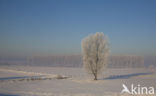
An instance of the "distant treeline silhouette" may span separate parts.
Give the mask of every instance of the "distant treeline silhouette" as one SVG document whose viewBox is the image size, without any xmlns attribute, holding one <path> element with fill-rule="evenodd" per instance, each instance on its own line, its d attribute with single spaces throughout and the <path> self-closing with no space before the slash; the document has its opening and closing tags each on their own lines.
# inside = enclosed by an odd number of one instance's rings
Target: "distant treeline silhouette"
<svg viewBox="0 0 156 96">
<path fill-rule="evenodd" d="M 58 55 L 60 56 L 31 56 L 21 60 L 20 58 L 20 60 L 16 59 L 17 60 L 12 59 L 10 60 L 4 59 L 6 60 L 0 59 L 0 65 L 20 65 L 37 66 L 45 66 L 62 67 L 81 67 L 83 66 L 82 61 L 82 56 L 80 55 L 66 55 L 62 56 Z M 111 55 L 109 58 L 109 62 L 108 67 L 111 68 L 129 68 L 133 67 L 132 68 L 142 67 L 146 66 L 144 64 L 144 58 L 143 56 L 127 55 Z"/>
<path fill-rule="evenodd" d="M 82 57 L 79 55 L 70 55 L 68 56 L 46 56 L 48 57 L 44 56 L 45 57 L 41 56 L 34 56 L 30 58 L 30 56 L 27 60 L 27 64 L 30 65 L 34 65 L 43 66 L 41 65 L 48 66 L 53 66 L 58 67 L 56 66 L 67 67 L 81 67 L 83 66 L 82 61 Z M 126 68 L 133 67 L 131 68 L 140 67 L 144 67 L 144 58 L 142 56 L 128 55 L 112 55 L 111 57 L 110 55 L 108 67 L 111 68 Z"/>
</svg>

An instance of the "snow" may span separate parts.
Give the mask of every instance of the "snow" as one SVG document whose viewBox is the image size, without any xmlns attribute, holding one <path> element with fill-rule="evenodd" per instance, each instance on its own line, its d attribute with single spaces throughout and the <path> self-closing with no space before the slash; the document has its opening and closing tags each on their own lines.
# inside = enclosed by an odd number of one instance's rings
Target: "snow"
<svg viewBox="0 0 156 96">
<path fill-rule="evenodd" d="M 132 84 L 136 85 L 140 84 L 142 86 L 148 86 L 146 87 L 152 86 L 156 89 L 156 69 L 141 68 L 125 69 L 108 69 L 103 72 L 97 81 L 91 80 L 93 79 L 91 75 L 86 74 L 85 70 L 81 68 L 71 68 L 47 67 L 39 66 L 41 67 L 33 66 L 0 66 L 0 93 L 3 94 L 10 94 L 7 96 L 129 96 L 131 95 L 124 94 L 120 94 L 120 93 L 122 89 L 122 84 L 127 84 L 125 85 L 130 86 Z M 58 79 L 57 76 L 65 77 L 67 78 Z M 6 96 L 4 95 L 0 95 L 1 96 Z"/>
</svg>

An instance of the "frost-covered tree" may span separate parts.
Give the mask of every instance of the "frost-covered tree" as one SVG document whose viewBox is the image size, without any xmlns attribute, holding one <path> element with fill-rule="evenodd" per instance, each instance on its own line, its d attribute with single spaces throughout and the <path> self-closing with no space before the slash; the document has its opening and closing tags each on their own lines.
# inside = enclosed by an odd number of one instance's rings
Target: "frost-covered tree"
<svg viewBox="0 0 156 96">
<path fill-rule="evenodd" d="M 108 44 L 108 40 L 106 36 L 101 32 L 98 32 L 95 34 L 90 35 L 82 40 L 82 48 L 83 64 L 84 68 L 88 71 L 88 73 L 92 74 L 94 76 L 94 80 L 97 80 L 98 74 L 101 73 L 108 63 L 109 48 Z"/>
</svg>

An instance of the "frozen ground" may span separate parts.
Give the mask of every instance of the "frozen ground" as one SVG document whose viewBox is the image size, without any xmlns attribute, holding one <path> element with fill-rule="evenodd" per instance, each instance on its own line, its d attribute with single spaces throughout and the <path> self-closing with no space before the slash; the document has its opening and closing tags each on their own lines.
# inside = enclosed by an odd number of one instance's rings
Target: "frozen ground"
<svg viewBox="0 0 156 96">
<path fill-rule="evenodd" d="M 130 96 L 128 95 L 121 95 L 120 93 L 122 89 L 122 84 L 127 84 L 125 85 L 130 86 L 131 84 L 144 86 L 148 87 L 153 86 L 156 90 L 156 69 L 153 68 L 149 69 L 138 68 L 136 69 L 109 69 L 105 70 L 101 76 L 100 76 L 98 81 L 96 81 L 92 80 L 92 77 L 87 74 L 86 74 L 84 70 L 80 68 L 65 68 L 51 67 L 21 66 L 0 66 L 0 96 Z M 64 79 L 60 79 L 59 80 L 58 75 L 65 77 Z"/>
</svg>

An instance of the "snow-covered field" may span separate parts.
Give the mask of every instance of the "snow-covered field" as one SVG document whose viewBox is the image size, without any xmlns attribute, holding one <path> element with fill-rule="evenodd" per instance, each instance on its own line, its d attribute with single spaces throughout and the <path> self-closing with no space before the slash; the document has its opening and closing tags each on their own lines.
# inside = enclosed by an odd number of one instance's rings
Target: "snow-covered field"
<svg viewBox="0 0 156 96">
<path fill-rule="evenodd" d="M 121 94 L 120 93 L 123 88 L 122 89 L 122 84 L 127 84 L 125 85 L 130 86 L 132 84 L 137 85 L 149 87 L 151 86 L 155 88 L 156 90 L 156 69 L 154 68 L 146 69 L 142 68 L 124 69 L 108 69 L 103 72 L 97 81 L 92 80 L 92 77 L 84 72 L 86 71 L 81 68 L 68 68 L 50 67 L 24 66 L 0 66 L 0 96 L 131 96 L 133 95 Z M 152 95 L 152 96 L 156 96 L 156 95 Z"/>
</svg>

